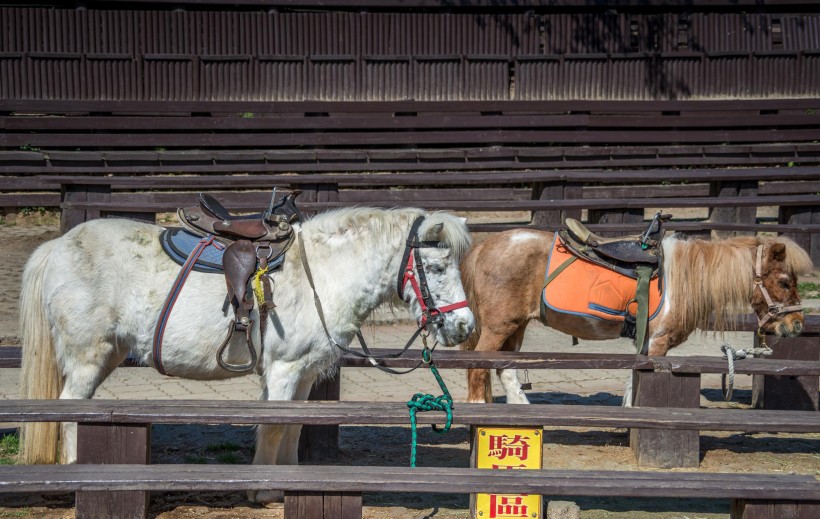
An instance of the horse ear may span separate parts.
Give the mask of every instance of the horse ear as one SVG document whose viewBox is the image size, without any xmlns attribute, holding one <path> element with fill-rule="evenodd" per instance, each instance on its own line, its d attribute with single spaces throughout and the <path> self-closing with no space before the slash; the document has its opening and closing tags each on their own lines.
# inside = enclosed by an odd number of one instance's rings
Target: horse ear
<svg viewBox="0 0 820 519">
<path fill-rule="evenodd" d="M 768 249 L 767 254 L 767 258 L 769 262 L 781 262 L 785 260 L 786 252 L 786 246 L 782 243 L 772 243 Z"/>
<path fill-rule="evenodd" d="M 428 229 L 426 234 L 425 239 L 433 241 L 438 240 L 441 235 L 443 228 L 444 223 L 436 223 Z"/>
<path fill-rule="evenodd" d="M 465 217 L 458 217 L 461 222 L 465 224 L 467 223 L 468 219 Z"/>
</svg>

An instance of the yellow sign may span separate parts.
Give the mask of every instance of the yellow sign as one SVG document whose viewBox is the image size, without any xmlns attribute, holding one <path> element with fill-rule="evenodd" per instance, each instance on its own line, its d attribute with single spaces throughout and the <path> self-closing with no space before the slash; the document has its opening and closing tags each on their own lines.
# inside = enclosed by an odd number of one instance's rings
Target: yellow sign
<svg viewBox="0 0 820 519">
<path fill-rule="evenodd" d="M 540 429 L 499 428 L 478 428 L 476 435 L 476 468 L 511 470 L 516 469 L 542 469 L 542 437 Z M 542 499 L 540 495 L 518 494 L 477 494 L 475 503 L 476 517 L 480 519 L 497 519 L 520 518 L 541 519 Z"/>
</svg>

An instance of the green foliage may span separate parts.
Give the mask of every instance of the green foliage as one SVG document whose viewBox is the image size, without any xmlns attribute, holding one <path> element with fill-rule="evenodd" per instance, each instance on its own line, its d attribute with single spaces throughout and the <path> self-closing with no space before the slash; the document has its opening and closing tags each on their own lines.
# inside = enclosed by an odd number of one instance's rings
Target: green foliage
<svg viewBox="0 0 820 519">
<path fill-rule="evenodd" d="M 799 282 L 797 288 L 801 299 L 805 298 L 807 299 L 820 297 L 820 284 L 815 283 L 811 282 Z"/>
<path fill-rule="evenodd" d="M 221 463 L 226 464 L 237 464 L 242 461 L 241 456 L 234 452 L 222 452 L 217 456 L 217 460 Z"/>
<path fill-rule="evenodd" d="M 254 113 L 252 112 L 245 112 L 241 114 L 242 119 L 243 118 L 252 118 L 254 117 Z"/>
<path fill-rule="evenodd" d="M 815 115 L 817 113 L 815 109 L 813 109 L 809 108 L 811 109 L 806 109 L 806 114 L 809 115 Z"/>
<path fill-rule="evenodd" d="M 210 445 L 205 448 L 206 452 L 215 454 L 218 462 L 225 464 L 237 464 L 242 462 L 242 457 L 239 452 L 242 449 L 240 445 L 230 442 L 224 442 Z"/>
<path fill-rule="evenodd" d="M 221 442 L 223 443 L 213 444 L 206 447 L 206 452 L 234 452 L 240 450 L 241 448 L 240 446 L 234 443 L 230 442 Z"/>
<path fill-rule="evenodd" d="M 787 166 L 790 167 L 795 167 L 796 163 L 793 161 L 791 161 L 787 163 Z"/>
<path fill-rule="evenodd" d="M 40 151 L 40 147 L 36 147 L 26 144 L 19 146 L 20 151 Z"/>
<path fill-rule="evenodd" d="M 184 459 L 186 464 L 207 464 L 208 459 L 203 456 L 199 455 L 186 455 Z"/>
<path fill-rule="evenodd" d="M 46 213 L 46 207 L 23 207 L 20 211 L 20 215 L 25 216 L 29 216 L 35 214 L 42 216 Z"/>
<path fill-rule="evenodd" d="M 16 463 L 16 458 L 19 451 L 19 437 L 15 434 L 8 434 L 0 438 L 0 465 L 12 465 Z"/>
</svg>

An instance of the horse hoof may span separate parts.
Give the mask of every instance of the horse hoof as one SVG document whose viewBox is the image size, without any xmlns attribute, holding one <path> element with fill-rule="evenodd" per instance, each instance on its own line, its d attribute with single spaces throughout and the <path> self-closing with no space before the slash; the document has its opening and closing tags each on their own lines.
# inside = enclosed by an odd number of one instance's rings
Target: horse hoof
<svg viewBox="0 0 820 519">
<path fill-rule="evenodd" d="M 284 502 L 284 495 L 283 491 L 269 490 L 262 490 L 258 491 L 248 491 L 248 497 L 249 501 L 259 504 L 264 505 L 275 503 L 280 503 Z"/>
</svg>

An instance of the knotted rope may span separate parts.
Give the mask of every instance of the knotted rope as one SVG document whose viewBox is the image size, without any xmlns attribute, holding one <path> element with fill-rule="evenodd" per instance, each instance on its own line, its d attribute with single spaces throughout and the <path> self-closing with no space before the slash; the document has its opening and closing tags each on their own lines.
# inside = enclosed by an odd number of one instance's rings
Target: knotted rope
<svg viewBox="0 0 820 519">
<path fill-rule="evenodd" d="M 269 272 L 269 268 L 267 265 L 263 268 L 259 268 L 254 275 L 253 282 L 253 288 L 256 299 L 259 306 L 266 303 L 263 286 L 262 285 L 262 277 Z"/>
<path fill-rule="evenodd" d="M 773 350 L 766 345 L 765 340 L 761 341 L 762 346 L 748 350 L 740 349 L 736 350 L 728 343 L 724 342 L 721 346 L 721 350 L 728 363 L 728 373 L 721 376 L 721 387 L 725 401 L 730 401 L 733 395 L 734 375 L 734 361 L 744 359 L 748 357 L 761 357 L 771 355 Z M 728 376 L 728 385 L 727 382 L 727 374 Z"/>
<path fill-rule="evenodd" d="M 431 353 L 426 344 L 426 338 L 423 336 L 424 346 L 422 353 L 422 361 L 430 366 L 431 371 L 435 377 L 443 393 L 441 396 L 435 397 L 429 394 L 416 393 L 407 404 L 409 410 L 412 438 L 411 447 L 410 466 L 415 468 L 416 464 L 417 438 L 417 424 L 416 413 L 427 411 L 444 411 L 447 415 L 445 425 L 440 428 L 434 424 L 432 426 L 433 431 L 439 434 L 449 431 L 452 423 L 452 414 L 453 400 L 431 357 Z"/>
</svg>

